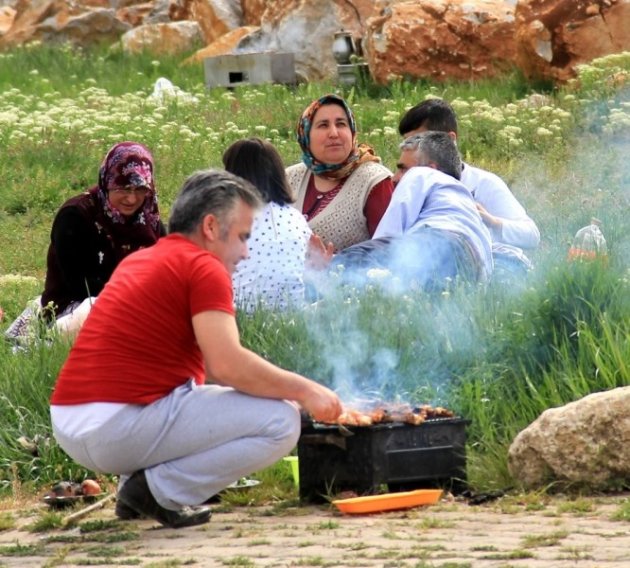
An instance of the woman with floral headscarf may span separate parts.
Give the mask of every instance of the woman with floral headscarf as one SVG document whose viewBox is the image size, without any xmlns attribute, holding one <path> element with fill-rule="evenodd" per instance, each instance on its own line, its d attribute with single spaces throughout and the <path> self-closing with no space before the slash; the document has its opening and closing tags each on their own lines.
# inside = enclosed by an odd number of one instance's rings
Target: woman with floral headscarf
<svg viewBox="0 0 630 568">
<path fill-rule="evenodd" d="M 287 177 L 296 197 L 295 205 L 304 215 L 315 234 L 319 235 L 324 243 L 332 243 L 336 252 L 371 238 L 390 201 L 393 191 L 392 174 L 381 162 L 370 147 L 364 144 L 358 144 L 354 115 L 344 99 L 334 94 L 327 94 L 311 103 L 302 114 L 297 124 L 297 138 L 302 150 L 302 163 L 287 168 Z"/>
<path fill-rule="evenodd" d="M 111 148 L 102 162 L 97 185 L 65 202 L 58 211 L 53 222 L 47 258 L 47 270 L 44 289 L 40 302 L 34 302 L 4 333 L 9 338 L 18 340 L 28 334 L 28 329 L 39 310 L 47 321 L 70 322 L 67 318 L 85 301 L 89 301 L 99 294 L 121 260 L 134 251 L 153 245 L 165 232 L 159 213 L 153 174 L 154 165 L 152 155 L 146 147 L 136 142 L 122 142 Z M 80 325 L 90 305 L 80 308 L 83 313 L 79 322 L 73 321 L 73 326 Z"/>
</svg>

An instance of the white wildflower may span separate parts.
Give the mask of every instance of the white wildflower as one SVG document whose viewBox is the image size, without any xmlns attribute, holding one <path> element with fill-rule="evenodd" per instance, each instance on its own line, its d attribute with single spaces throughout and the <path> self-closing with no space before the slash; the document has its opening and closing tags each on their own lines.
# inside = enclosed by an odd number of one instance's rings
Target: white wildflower
<svg viewBox="0 0 630 568">
<path fill-rule="evenodd" d="M 366 274 L 367 278 L 371 280 L 384 280 L 389 278 L 393 275 L 388 269 L 382 269 L 374 268 L 368 270 Z"/>
<path fill-rule="evenodd" d="M 13 284 L 36 284 L 39 282 L 37 278 L 31 276 L 27 276 L 18 274 L 7 274 L 3 275 L 0 275 L 0 285 Z"/>
</svg>

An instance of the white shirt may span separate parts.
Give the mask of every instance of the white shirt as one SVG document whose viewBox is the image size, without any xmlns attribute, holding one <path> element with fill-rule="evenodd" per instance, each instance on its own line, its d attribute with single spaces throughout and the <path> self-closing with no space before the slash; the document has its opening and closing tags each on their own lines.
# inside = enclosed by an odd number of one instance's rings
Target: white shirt
<svg viewBox="0 0 630 568">
<path fill-rule="evenodd" d="M 301 305 L 304 301 L 304 275 L 307 247 L 312 232 L 302 214 L 289 204 L 281 205 L 270 201 L 256 216 L 253 223 L 251 236 L 248 241 L 249 257 L 238 264 L 233 275 L 233 283 L 236 306 L 250 312 L 260 305 L 273 309 L 284 309 L 290 305 Z"/>
<path fill-rule="evenodd" d="M 538 247 L 540 240 L 540 233 L 535 223 L 527 214 L 525 210 L 502 179 L 496 175 L 485 170 L 464 163 L 460 181 L 472 191 L 475 200 L 479 203 L 492 215 L 503 218 L 503 225 L 500 230 L 490 229 L 493 242 L 520 248 L 531 249 Z"/>
<path fill-rule="evenodd" d="M 477 252 L 483 264 L 487 277 L 492 271 L 491 237 L 476 208 L 475 202 L 469 189 L 454 178 L 438 170 L 427 167 L 413 167 L 406 172 L 396 187 L 391 201 L 375 232 L 373 238 L 401 236 L 425 226 L 457 233 L 463 236 Z"/>
</svg>

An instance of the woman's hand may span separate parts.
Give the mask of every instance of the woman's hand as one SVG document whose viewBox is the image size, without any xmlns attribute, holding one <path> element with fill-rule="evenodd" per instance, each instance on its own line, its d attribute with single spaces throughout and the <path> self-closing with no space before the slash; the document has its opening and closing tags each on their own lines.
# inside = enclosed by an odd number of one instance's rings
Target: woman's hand
<svg viewBox="0 0 630 568">
<path fill-rule="evenodd" d="M 334 254 L 334 245 L 329 242 L 326 246 L 320 236 L 314 233 L 313 232 L 309 240 L 306 258 L 308 268 L 316 270 L 320 270 L 324 269 L 329 265 Z"/>
</svg>

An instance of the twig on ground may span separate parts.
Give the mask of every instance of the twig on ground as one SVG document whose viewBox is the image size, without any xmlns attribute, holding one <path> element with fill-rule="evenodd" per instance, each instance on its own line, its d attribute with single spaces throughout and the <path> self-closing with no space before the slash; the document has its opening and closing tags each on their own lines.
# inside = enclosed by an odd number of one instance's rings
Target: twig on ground
<svg viewBox="0 0 630 568">
<path fill-rule="evenodd" d="M 66 526 L 73 523 L 77 520 L 80 519 L 94 511 L 102 508 L 108 503 L 115 499 L 115 494 L 112 493 L 106 496 L 102 499 L 84 508 L 65 517 L 63 521 L 63 525 Z"/>
</svg>

